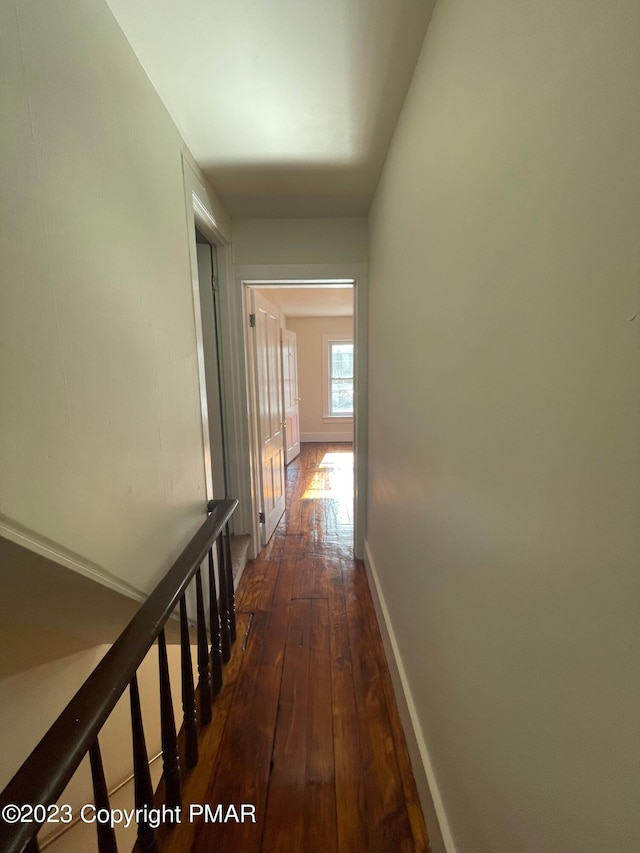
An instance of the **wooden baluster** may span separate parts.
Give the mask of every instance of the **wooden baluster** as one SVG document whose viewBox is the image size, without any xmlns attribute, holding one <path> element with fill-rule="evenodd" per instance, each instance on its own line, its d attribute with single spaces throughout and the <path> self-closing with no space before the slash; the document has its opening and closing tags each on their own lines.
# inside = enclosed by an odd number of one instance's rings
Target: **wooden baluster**
<svg viewBox="0 0 640 853">
<path fill-rule="evenodd" d="M 196 585 L 197 632 L 197 653 L 199 678 L 198 683 L 200 722 L 202 726 L 208 725 L 212 718 L 212 703 L 213 699 L 212 692 L 210 661 L 205 618 L 201 571 L 199 567 L 195 575 Z"/>
<path fill-rule="evenodd" d="M 234 587 L 233 568 L 231 555 L 230 536 L 229 524 L 226 524 L 224 534 L 224 540 L 226 564 L 226 575 L 228 583 L 228 600 L 229 608 L 230 638 L 233 644 L 236 639 L 235 595 Z"/>
<path fill-rule="evenodd" d="M 163 628 L 158 637 L 161 732 L 161 741 L 163 757 L 163 772 L 165 784 L 165 792 L 166 804 L 173 809 L 181 805 L 181 786 L 180 771 L 175 721 L 171 691 L 165 633 Z"/>
<path fill-rule="evenodd" d="M 96 811 L 103 809 L 110 809 L 109 798 L 104 773 L 98 739 L 96 738 L 89 751 L 89 755 L 93 788 Z M 118 853 L 114 828 L 107 823 L 96 822 L 97 841 L 99 853 Z"/>
<path fill-rule="evenodd" d="M 213 552 L 213 548 L 210 548 L 208 556 L 209 576 L 210 608 L 211 663 L 212 671 L 212 684 L 214 696 L 218 693 L 221 688 L 223 683 L 222 664 L 222 657 L 220 623 L 216 585 Z"/>
<path fill-rule="evenodd" d="M 182 694 L 183 714 L 185 737 L 186 767 L 191 768 L 195 767 L 198 761 L 198 742 L 197 721 L 190 641 L 185 597 L 184 596 L 180 600 L 181 644 Z"/>
<path fill-rule="evenodd" d="M 153 790 L 144 733 L 137 679 L 137 675 L 134 675 L 130 683 L 130 695 L 132 730 L 134 775 L 134 793 L 136 809 L 153 808 Z M 141 853 L 157 853 L 157 846 L 154 831 L 147 821 L 141 819 L 138 823 L 137 839 Z"/>
<path fill-rule="evenodd" d="M 219 583 L 220 611 L 222 657 L 225 663 L 229 661 L 230 657 L 230 647 L 231 643 L 228 590 L 228 584 L 226 580 L 224 546 L 220 535 L 217 540 L 218 573 Z"/>
</svg>

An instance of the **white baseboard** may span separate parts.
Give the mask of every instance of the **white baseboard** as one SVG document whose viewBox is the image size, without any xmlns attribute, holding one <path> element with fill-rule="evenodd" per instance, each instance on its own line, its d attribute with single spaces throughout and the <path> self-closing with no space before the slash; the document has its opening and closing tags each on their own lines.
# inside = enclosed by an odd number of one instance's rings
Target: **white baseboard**
<svg viewBox="0 0 640 853">
<path fill-rule="evenodd" d="M 317 442 L 353 442 L 353 430 L 349 431 L 341 432 L 328 432 L 300 433 L 300 440 L 302 443 Z"/>
<path fill-rule="evenodd" d="M 435 776 L 405 671 L 368 541 L 364 541 L 365 556 L 364 560 L 384 647 L 413 770 L 417 788 L 425 819 L 433 853 L 456 853 L 455 847 Z"/>
</svg>

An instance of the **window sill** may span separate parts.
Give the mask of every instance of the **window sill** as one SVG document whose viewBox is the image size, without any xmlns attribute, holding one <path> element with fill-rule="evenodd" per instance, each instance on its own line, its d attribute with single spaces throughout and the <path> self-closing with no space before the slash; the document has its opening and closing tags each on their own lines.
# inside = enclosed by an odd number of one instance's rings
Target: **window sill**
<svg viewBox="0 0 640 853">
<path fill-rule="evenodd" d="M 353 415 L 343 416 L 345 415 L 326 415 L 321 419 L 325 422 L 341 422 L 348 423 L 353 422 Z"/>
</svg>

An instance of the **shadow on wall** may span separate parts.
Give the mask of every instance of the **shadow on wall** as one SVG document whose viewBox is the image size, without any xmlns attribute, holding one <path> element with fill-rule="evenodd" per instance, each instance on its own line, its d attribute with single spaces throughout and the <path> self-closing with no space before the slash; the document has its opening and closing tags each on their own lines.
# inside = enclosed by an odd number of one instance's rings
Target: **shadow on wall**
<svg viewBox="0 0 640 853">
<path fill-rule="evenodd" d="M 0 679 L 102 645 L 113 643 L 139 608 L 140 603 L 10 541 L 0 537 L 0 583 L 3 593 L 0 599 Z M 168 623 L 167 642 L 179 643 L 177 624 Z"/>
</svg>

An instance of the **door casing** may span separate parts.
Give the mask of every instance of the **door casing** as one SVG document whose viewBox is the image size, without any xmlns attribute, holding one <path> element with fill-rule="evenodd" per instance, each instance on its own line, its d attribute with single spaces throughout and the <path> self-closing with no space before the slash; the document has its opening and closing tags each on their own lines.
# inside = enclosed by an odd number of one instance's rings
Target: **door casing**
<svg viewBox="0 0 640 853">
<path fill-rule="evenodd" d="M 366 264 L 299 264 L 295 265 L 239 265 L 234 267 L 228 283 L 233 282 L 228 297 L 229 320 L 233 331 L 229 356 L 235 379 L 233 386 L 237 393 L 234 412 L 235 429 L 229 440 L 235 442 L 236 450 L 230 453 L 240 461 L 237 471 L 240 477 L 232 483 L 232 490 L 248 508 L 248 523 L 252 537 L 250 557 L 256 558 L 260 549 L 260 495 L 258 469 L 259 445 L 257 436 L 253 381 L 251 375 L 250 327 L 249 322 L 250 309 L 249 288 L 264 286 L 320 286 L 328 284 L 349 283 L 354 285 L 354 339 L 356 350 L 354 433 L 354 549 L 356 557 L 363 559 L 366 533 L 367 455 L 367 339 L 368 296 Z"/>
</svg>

